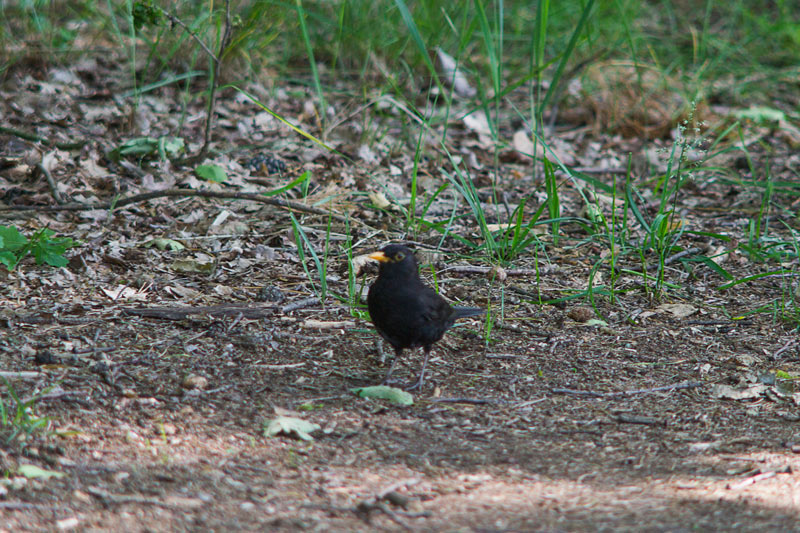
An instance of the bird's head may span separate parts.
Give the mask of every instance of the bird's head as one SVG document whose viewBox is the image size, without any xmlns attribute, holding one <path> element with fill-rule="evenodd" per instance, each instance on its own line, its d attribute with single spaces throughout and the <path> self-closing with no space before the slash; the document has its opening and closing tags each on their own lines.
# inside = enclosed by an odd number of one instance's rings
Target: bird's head
<svg viewBox="0 0 800 533">
<path fill-rule="evenodd" d="M 404 264 L 409 265 L 416 271 L 416 260 L 412 251 L 405 246 L 392 244 L 385 247 L 378 251 L 371 254 L 368 257 L 379 262 L 381 269 L 390 265 Z"/>
</svg>

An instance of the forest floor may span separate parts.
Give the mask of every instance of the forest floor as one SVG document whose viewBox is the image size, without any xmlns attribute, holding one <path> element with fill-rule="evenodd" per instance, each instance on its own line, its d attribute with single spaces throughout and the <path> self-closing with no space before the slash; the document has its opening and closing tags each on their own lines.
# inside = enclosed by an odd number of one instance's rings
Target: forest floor
<svg viewBox="0 0 800 533">
<path fill-rule="evenodd" d="M 15 436 L 0 449 L 0 531 L 723 531 L 797 531 L 800 518 L 800 397 L 790 377 L 800 376 L 800 341 L 797 335 L 797 255 L 780 266 L 761 260 L 749 247 L 754 219 L 789 254 L 798 225 L 796 189 L 775 187 L 764 211 L 764 188 L 742 186 L 736 177 L 767 164 L 776 184 L 796 182 L 798 155 L 780 128 L 747 124 L 748 150 L 728 151 L 711 161 L 716 173 L 694 175 L 674 196 L 680 250 L 663 267 L 629 214 L 626 252 L 612 272 L 608 244 L 590 230 L 584 197 L 595 198 L 608 222 L 623 203 L 592 185 L 622 185 L 629 155 L 641 213 L 650 218 L 658 208 L 659 156 L 676 141 L 602 134 L 574 116 L 547 136 L 562 162 L 584 169 L 584 182 L 557 172 L 562 221 L 555 240 L 551 225 L 536 226 L 543 248 L 533 243 L 505 266 L 506 278 L 487 276 L 487 255 L 474 248 L 483 241 L 469 206 L 441 172 L 468 171 L 492 223 L 503 223 L 524 197 L 526 221 L 546 199 L 544 184 L 518 138 L 499 147 L 481 124 L 453 112 L 445 143 L 458 160 L 442 157 L 439 143 L 423 141 L 417 184 L 418 217 L 407 218 L 418 135 L 402 106 L 383 96 L 366 106 L 343 99 L 330 101 L 342 123 L 324 134 L 332 153 L 297 135 L 247 99 L 227 91 L 220 100 L 213 144 L 222 151 L 206 160 L 226 170 L 224 185 L 196 177 L 194 167 L 156 158 L 114 160 L 108 153 L 128 139 L 173 135 L 185 138 L 190 153 L 199 147 L 205 115 L 202 100 L 184 107 L 169 88 L 143 96 L 138 106 L 116 97 L 124 83 L 104 71 L 103 59 L 86 59 L 72 66 L 9 74 L 0 101 L 4 125 L 55 141 L 84 143 L 59 149 L 0 133 L 0 222 L 29 234 L 42 226 L 79 241 L 64 269 L 25 261 L 11 272 L 0 268 L 0 368 L 8 379 L 0 397 L 13 416 L 12 391 L 29 405 L 28 417 L 48 417 L 48 429 Z M 487 320 L 465 320 L 434 347 L 426 383 L 410 407 L 358 397 L 350 389 L 380 383 L 390 361 L 381 361 L 362 299 L 377 270 L 358 259 L 392 240 L 414 243 L 425 279 L 453 302 L 490 309 Z M 306 178 L 279 196 L 307 207 L 291 209 L 236 198 L 162 197 L 109 209 L 102 202 L 162 190 L 262 193 L 278 188 L 306 172 Z M 306 89 L 247 87 L 271 108 L 309 132 L 319 131 Z M 287 435 L 265 436 L 265 424 L 282 415 L 302 418 L 321 426 L 308 441 Z M 421 365 L 421 353 L 407 353 L 396 373 L 410 381 Z M 522 129 L 510 109 L 497 121 L 506 140 Z M 279 175 L 251 162 L 263 154 L 288 166 Z M 99 207 L 59 211 L 57 200 Z M 735 280 L 765 274 L 726 289 L 722 270 Z M 324 288 L 311 248 L 326 268 Z M 603 286 L 592 298 L 565 298 Z M 21 465 L 43 469 L 34 476 Z"/>
</svg>

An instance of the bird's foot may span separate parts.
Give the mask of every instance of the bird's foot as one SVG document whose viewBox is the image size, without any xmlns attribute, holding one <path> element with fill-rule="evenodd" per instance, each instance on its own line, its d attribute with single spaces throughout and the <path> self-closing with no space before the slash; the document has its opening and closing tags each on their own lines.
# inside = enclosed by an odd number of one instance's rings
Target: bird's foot
<svg viewBox="0 0 800 533">
<path fill-rule="evenodd" d="M 404 387 L 404 390 L 408 391 L 419 390 L 421 389 L 425 381 L 421 378 L 416 381 L 416 382 Z"/>
</svg>

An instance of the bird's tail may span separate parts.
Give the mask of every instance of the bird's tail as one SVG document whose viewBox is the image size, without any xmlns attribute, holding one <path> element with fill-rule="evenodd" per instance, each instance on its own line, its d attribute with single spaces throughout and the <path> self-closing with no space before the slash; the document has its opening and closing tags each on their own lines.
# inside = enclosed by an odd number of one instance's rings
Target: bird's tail
<svg viewBox="0 0 800 533">
<path fill-rule="evenodd" d="M 476 316 L 485 314 L 485 309 L 478 308 L 462 307 L 457 307 L 453 307 L 454 310 L 453 317 L 455 319 L 463 318 L 472 316 Z"/>
</svg>

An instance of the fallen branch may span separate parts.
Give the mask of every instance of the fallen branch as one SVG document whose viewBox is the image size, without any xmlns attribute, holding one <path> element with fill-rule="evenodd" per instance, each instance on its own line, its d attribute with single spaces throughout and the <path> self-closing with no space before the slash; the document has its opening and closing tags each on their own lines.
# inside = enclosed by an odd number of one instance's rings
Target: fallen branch
<svg viewBox="0 0 800 533">
<path fill-rule="evenodd" d="M 80 148 L 87 144 L 87 141 L 71 142 L 55 142 L 35 134 L 12 128 L 0 126 L 0 134 L 5 134 L 10 135 L 29 141 L 39 143 L 43 145 L 53 147 L 64 150 L 71 150 Z"/>
<path fill-rule="evenodd" d="M 117 209 L 153 199 L 171 197 L 194 197 L 241 200 L 251 201 L 313 214 L 328 216 L 342 223 L 349 223 L 350 219 L 313 206 L 308 206 L 300 202 L 272 197 L 266 197 L 256 193 L 230 192 L 184 189 L 169 189 L 161 191 L 155 191 L 126 197 L 113 201 L 90 204 L 68 204 L 57 206 L 0 206 L 0 212 L 7 211 L 31 211 L 48 212 L 71 211 L 106 210 Z"/>
<path fill-rule="evenodd" d="M 9 380 L 14 379 L 35 379 L 46 375 L 42 372 L 26 371 L 0 371 L 0 378 Z"/>
<path fill-rule="evenodd" d="M 727 485 L 726 488 L 729 490 L 737 490 L 745 487 L 776 476 L 779 473 L 789 473 L 785 471 L 767 471 L 754 475 L 736 483 Z"/>
<path fill-rule="evenodd" d="M 43 162 L 36 163 L 36 168 L 45 176 L 48 186 L 55 201 L 60 205 L 62 205 L 66 203 L 63 198 L 52 175 Z"/>
<path fill-rule="evenodd" d="M 779 355 L 780 355 L 785 351 L 789 349 L 799 342 L 795 339 L 793 339 L 788 342 L 782 347 L 775 352 L 772 356 L 773 359 L 777 359 Z"/>
<path fill-rule="evenodd" d="M 465 265 L 453 265 L 442 269 L 442 272 L 450 272 L 472 274 L 487 274 L 491 272 L 494 267 L 488 267 Z M 504 270 L 505 274 L 511 276 L 530 276 L 538 274 L 536 269 L 509 269 Z"/>
<path fill-rule="evenodd" d="M 290 303 L 282 307 L 281 310 L 282 313 L 287 314 L 293 311 L 306 308 L 319 303 L 319 298 L 315 297 L 308 297 Z"/>
<path fill-rule="evenodd" d="M 664 259 L 663 266 L 669 265 L 680 258 L 700 253 L 702 249 L 698 247 L 692 247 L 692 248 L 679 252 L 675 254 Z M 662 266 L 657 263 L 653 263 L 648 266 L 646 270 L 651 271 L 656 270 Z"/>
<path fill-rule="evenodd" d="M 17 510 L 35 509 L 36 510 L 57 510 L 64 509 L 64 506 L 35 504 L 31 503 L 24 502 L 4 501 L 0 501 L 0 509 Z"/>
<path fill-rule="evenodd" d="M 166 307 L 132 308 L 121 308 L 122 314 L 137 316 L 145 318 L 155 318 L 171 320 L 183 320 L 192 315 L 206 315 L 216 317 L 241 316 L 248 319 L 261 319 L 271 317 L 274 313 L 276 309 L 270 307 L 264 308 L 256 307 L 252 305 L 240 305 L 235 305 L 198 306 L 186 307 Z"/>
<path fill-rule="evenodd" d="M 611 418 L 620 423 L 649 425 L 660 426 L 666 426 L 666 421 L 644 416 L 621 413 L 613 416 Z"/>
<path fill-rule="evenodd" d="M 678 384 L 663 386 L 653 388 L 614 392 L 606 392 L 588 391 L 559 388 L 549 389 L 552 394 L 566 394 L 580 396 L 585 396 L 601 398 L 609 398 L 634 395 L 677 390 L 697 388 L 705 385 L 704 383 L 696 382 L 687 382 Z"/>
<path fill-rule="evenodd" d="M 459 403 L 481 405 L 485 404 L 504 403 L 509 403 L 503 400 L 493 399 L 458 398 L 456 397 L 443 397 L 441 398 L 433 398 L 426 400 L 435 403 Z"/>
</svg>

